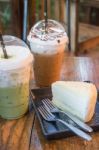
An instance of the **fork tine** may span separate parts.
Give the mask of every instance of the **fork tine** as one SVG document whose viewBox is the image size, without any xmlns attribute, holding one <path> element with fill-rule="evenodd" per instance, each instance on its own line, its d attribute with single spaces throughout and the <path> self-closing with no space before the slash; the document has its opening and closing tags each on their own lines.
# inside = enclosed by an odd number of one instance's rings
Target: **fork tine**
<svg viewBox="0 0 99 150">
<path fill-rule="evenodd" d="M 51 109 L 50 103 L 46 100 L 48 99 L 44 99 L 43 102 L 44 103 L 48 106 L 49 109 Z"/>
<path fill-rule="evenodd" d="M 43 101 L 49 108 L 50 109 L 51 109 L 55 108 L 49 99 L 44 99 Z"/>
<path fill-rule="evenodd" d="M 48 115 L 45 110 L 41 105 L 38 109 L 44 119 L 47 120 L 49 119 L 49 115 Z"/>
<path fill-rule="evenodd" d="M 53 107 L 52 102 L 51 104 L 51 99 L 50 101 L 47 97 L 46 102 L 47 103 L 52 107 Z"/>
<path fill-rule="evenodd" d="M 50 112 L 47 110 L 46 110 L 45 106 L 42 106 L 38 107 L 38 109 L 41 114 L 45 120 L 48 120 L 54 118 L 54 115 Z"/>
<path fill-rule="evenodd" d="M 49 117 L 53 115 L 51 114 L 50 113 L 50 112 L 46 110 L 44 106 L 42 106 L 42 110 L 43 110 L 46 117 L 51 118 Z"/>
<path fill-rule="evenodd" d="M 43 118 L 46 120 L 46 118 L 40 106 L 38 109 Z"/>
<path fill-rule="evenodd" d="M 57 107 L 56 106 L 55 107 L 51 100 L 48 99 L 46 100 L 48 103 L 53 109 Z"/>
</svg>

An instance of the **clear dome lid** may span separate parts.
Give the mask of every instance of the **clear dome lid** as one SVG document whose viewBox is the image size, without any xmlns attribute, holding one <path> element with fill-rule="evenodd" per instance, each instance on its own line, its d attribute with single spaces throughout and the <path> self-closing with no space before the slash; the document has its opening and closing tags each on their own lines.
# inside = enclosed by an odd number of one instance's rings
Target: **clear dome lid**
<svg viewBox="0 0 99 150">
<path fill-rule="evenodd" d="M 61 41 L 61 43 L 64 42 L 68 42 L 68 38 L 64 28 L 60 23 L 54 20 L 52 20 L 48 19 L 47 24 L 47 26 L 45 23 L 45 20 L 40 21 L 33 26 L 29 34 L 28 39 L 29 42 L 42 42 L 44 45 L 45 41 L 46 41 L 52 44 L 59 44 Z M 46 27 L 45 29 L 45 24 L 46 26 Z"/>
<path fill-rule="evenodd" d="M 3 38 L 5 45 L 6 50 L 8 55 L 8 59 L 5 59 L 4 56 L 3 51 L 0 45 L 0 70 L 11 70 L 24 67 L 29 64 L 32 63 L 33 59 L 33 56 L 30 51 L 28 47 L 25 43 L 25 42 L 18 38 L 13 36 L 8 35 L 4 35 Z"/>
<path fill-rule="evenodd" d="M 26 43 L 20 39 L 14 36 L 10 35 L 3 35 L 3 38 L 5 45 L 10 46 L 8 45 L 12 45 L 19 46 L 28 47 Z"/>
</svg>

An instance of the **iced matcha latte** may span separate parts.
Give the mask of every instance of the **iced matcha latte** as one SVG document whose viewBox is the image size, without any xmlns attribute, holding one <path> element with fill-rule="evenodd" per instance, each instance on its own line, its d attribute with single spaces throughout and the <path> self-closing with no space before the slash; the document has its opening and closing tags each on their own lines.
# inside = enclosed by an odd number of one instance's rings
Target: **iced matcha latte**
<svg viewBox="0 0 99 150">
<path fill-rule="evenodd" d="M 19 46 L 10 46 L 6 47 L 8 55 L 9 55 L 9 59 L 4 59 L 2 54 L 2 50 L 0 48 L 0 113 L 1 117 L 8 119 L 15 119 L 20 117 L 26 112 L 28 108 L 29 96 L 29 85 L 30 71 L 32 59 L 32 56 L 29 50 L 26 48 Z"/>
</svg>

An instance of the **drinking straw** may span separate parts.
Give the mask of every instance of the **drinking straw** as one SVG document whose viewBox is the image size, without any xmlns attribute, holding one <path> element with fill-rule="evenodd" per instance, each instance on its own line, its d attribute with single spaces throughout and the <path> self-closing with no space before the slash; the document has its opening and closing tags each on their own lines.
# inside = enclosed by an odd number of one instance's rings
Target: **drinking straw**
<svg viewBox="0 0 99 150">
<path fill-rule="evenodd" d="M 5 60 L 6 59 L 8 59 L 8 57 L 7 53 L 3 39 L 2 33 L 0 31 L 0 41 L 3 52 Z"/>
<path fill-rule="evenodd" d="M 68 31 L 67 35 L 68 33 L 69 42 L 68 47 L 70 52 L 71 50 L 71 31 L 70 27 L 71 23 L 70 18 L 70 0 L 67 0 L 66 3 L 67 17 L 67 25 L 68 23 L 67 28 L 67 33 Z"/>
<path fill-rule="evenodd" d="M 24 0 L 24 5 L 23 3 L 24 7 L 23 18 L 23 35 L 22 39 L 26 42 L 27 28 L 27 18 L 28 4 L 28 0 Z"/>
<path fill-rule="evenodd" d="M 47 7 L 47 0 L 45 0 L 44 3 L 44 11 L 45 23 L 45 31 L 47 34 L 47 24 L 48 20 Z"/>
</svg>

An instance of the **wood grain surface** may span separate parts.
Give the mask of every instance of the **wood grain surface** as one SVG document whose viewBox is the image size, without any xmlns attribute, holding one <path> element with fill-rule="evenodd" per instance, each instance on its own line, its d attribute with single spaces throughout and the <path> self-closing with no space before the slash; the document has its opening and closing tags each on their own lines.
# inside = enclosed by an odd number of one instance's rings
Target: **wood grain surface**
<svg viewBox="0 0 99 150">
<path fill-rule="evenodd" d="M 98 150 L 99 148 L 99 132 L 93 133 L 91 133 L 92 139 L 92 141 L 88 142 L 76 136 L 70 137 L 64 139 L 56 140 L 51 140 L 53 141 L 46 140 L 42 133 L 39 123 L 36 116 L 35 117 L 34 111 L 30 103 L 30 111 L 23 117 L 19 119 L 15 120 L 9 121 L 2 119 L 0 119 L 0 150 Z M 64 60 L 62 69 L 61 74 L 61 80 L 78 80 L 80 81 L 89 80 L 96 84 L 96 85 L 99 90 L 99 60 L 97 59 L 90 58 L 86 57 L 65 57 Z"/>
<path fill-rule="evenodd" d="M 34 112 L 30 112 L 32 113 L 28 113 L 23 117 L 19 119 L 15 120 L 9 121 L 2 119 L 0 119 L 0 150 L 28 150 L 30 146 L 31 139 L 29 138 L 31 138 L 31 134 L 32 128 L 34 117 Z"/>
<path fill-rule="evenodd" d="M 76 136 L 70 137 L 64 139 L 58 140 L 54 140 L 50 141 L 46 140 L 42 133 L 39 123 L 36 117 L 35 120 L 33 131 L 32 134 L 32 139 L 31 143 L 30 150 L 33 150 L 33 148 L 36 150 L 94 150 L 92 149 L 97 150 L 99 149 L 99 132 L 93 133 L 91 134 L 92 138 L 92 141 L 88 142 Z M 96 85 L 99 89 L 99 71 L 98 67 L 99 61 L 98 59 L 94 59 L 86 57 L 65 57 L 64 60 L 63 66 L 61 74 L 61 80 L 73 80 L 82 81 L 89 80 L 96 84 Z"/>
</svg>

